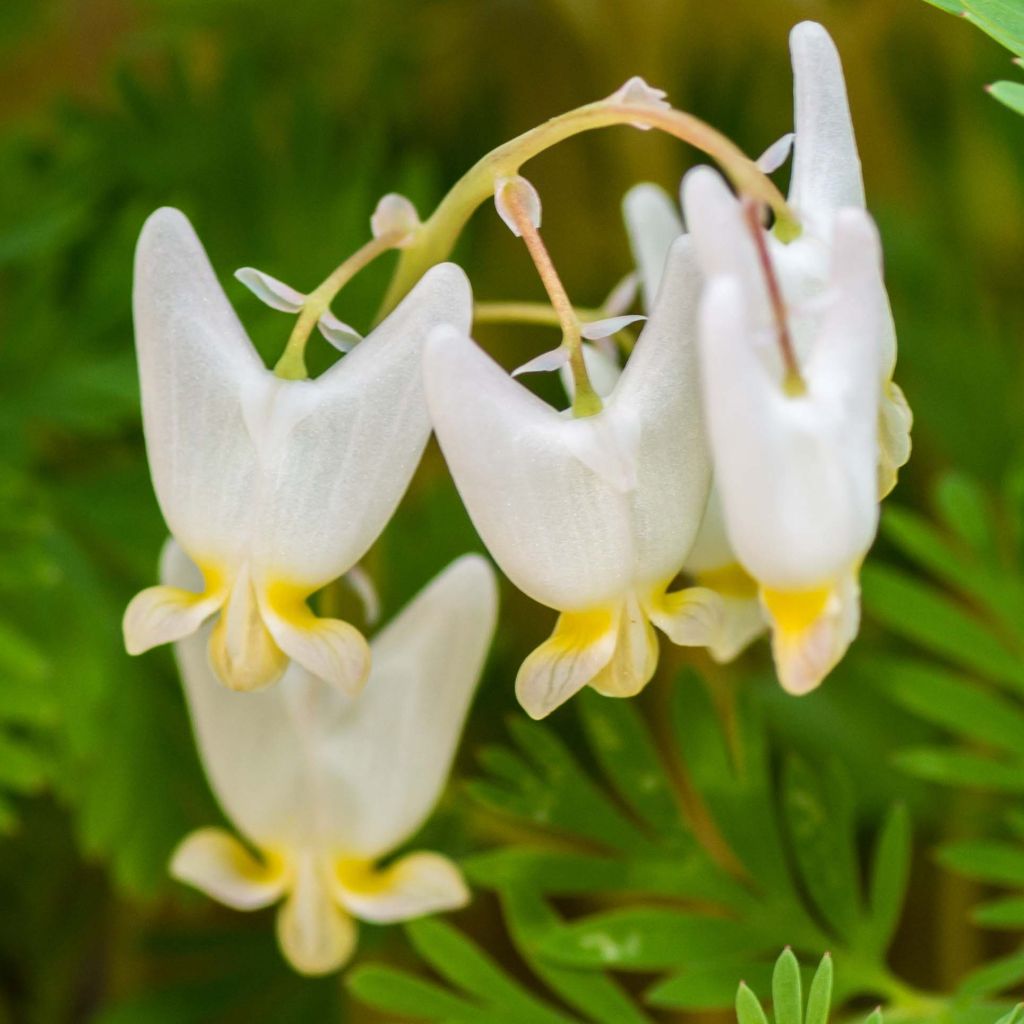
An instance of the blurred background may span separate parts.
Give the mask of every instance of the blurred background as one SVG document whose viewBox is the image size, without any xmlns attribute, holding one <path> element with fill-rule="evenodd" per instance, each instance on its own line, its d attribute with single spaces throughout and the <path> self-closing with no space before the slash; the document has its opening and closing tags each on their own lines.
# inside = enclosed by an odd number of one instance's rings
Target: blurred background
<svg viewBox="0 0 1024 1024">
<path fill-rule="evenodd" d="M 0 5 L 0 867 L 0 1021 L 380 1020 L 354 1004 L 337 978 L 306 982 L 288 973 L 275 952 L 269 914 L 234 915 L 168 880 L 167 855 L 187 830 L 221 820 L 198 763 L 168 650 L 129 660 L 121 648 L 120 617 L 130 595 L 151 581 L 164 530 L 149 483 L 140 429 L 130 309 L 132 247 L 145 216 L 161 204 L 186 210 L 261 351 L 275 356 L 291 326 L 229 277 L 237 266 L 254 265 L 306 291 L 368 237 L 368 217 L 381 193 L 402 191 L 427 214 L 449 185 L 485 151 L 551 115 L 609 93 L 634 73 L 666 89 L 673 103 L 712 122 L 755 156 L 792 126 L 788 28 L 805 17 L 824 22 L 843 55 L 871 207 L 881 225 L 901 349 L 898 377 L 916 413 L 914 457 L 891 501 L 929 511 L 935 481 L 951 468 L 994 490 L 1019 463 L 1024 432 L 1024 122 L 984 95 L 983 84 L 1011 74 L 1006 51 L 966 25 L 914 0 L 290 0 L 4 0 Z M 864 821 L 895 795 L 911 801 L 919 833 L 913 887 L 895 961 L 917 985 L 945 987 L 998 948 L 967 923 L 970 886 L 936 867 L 931 851 L 938 839 L 969 829 L 985 805 L 957 807 L 892 768 L 891 752 L 929 728 L 892 707 L 858 678 L 857 663 L 886 641 L 869 621 L 854 659 L 812 700 L 786 701 L 765 681 L 763 698 L 780 745 L 839 754 L 851 768 Z M 621 128 L 577 138 L 536 160 L 527 171 L 543 195 L 546 239 L 574 301 L 593 307 L 631 266 L 618 203 L 632 182 L 652 179 L 672 191 L 696 155 L 671 139 Z M 388 615 L 455 555 L 479 545 L 433 446 L 406 501 L 369 559 Z M 458 775 L 473 775 L 475 749 L 504 735 L 516 665 L 550 630 L 551 614 L 504 587 L 504 623 L 469 728 Z M 527 256 L 487 207 L 473 219 L 457 251 L 480 300 L 542 297 Z M 503 826 L 467 802 L 455 784 L 426 839 L 458 854 L 501 839 Z M 488 327 L 479 338 L 510 367 L 551 346 L 555 338 L 538 329 Z M 333 307 L 345 321 L 367 328 L 389 269 L 382 263 L 355 281 Z M 485 895 L 457 920 L 506 958 L 495 906 Z M 413 961 L 399 930 L 363 928 L 361 955 Z M 689 659 L 706 671 L 702 658 L 672 650 L 660 676 Z M 575 744 L 571 714 L 554 723 Z M 641 706 L 657 708 L 660 677 Z M 744 662 L 765 675 L 761 649 Z M 875 557 L 898 559 L 882 542 Z"/>
</svg>

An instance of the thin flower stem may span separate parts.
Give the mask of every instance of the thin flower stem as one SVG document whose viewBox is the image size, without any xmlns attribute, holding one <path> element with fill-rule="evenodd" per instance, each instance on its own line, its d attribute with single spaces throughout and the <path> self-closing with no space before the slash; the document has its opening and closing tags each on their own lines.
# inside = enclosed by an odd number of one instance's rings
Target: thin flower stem
<svg viewBox="0 0 1024 1024">
<path fill-rule="evenodd" d="M 745 199 L 742 204 L 744 215 L 753 240 L 762 272 L 764 276 L 780 349 L 785 369 L 784 389 L 792 396 L 806 393 L 806 385 L 801 373 L 789 327 L 787 308 L 762 229 L 761 206 L 756 200 Z"/>
<path fill-rule="evenodd" d="M 562 344 L 568 352 L 570 369 L 573 377 L 574 390 L 572 410 L 575 417 L 591 416 L 601 411 L 603 403 L 591 384 L 583 355 L 581 325 L 539 232 L 532 219 L 524 199 L 522 186 L 513 181 L 504 186 L 504 204 L 528 250 L 547 293 L 563 333 Z"/>
<path fill-rule="evenodd" d="M 510 301 L 506 302 L 479 302 L 474 305 L 474 321 L 480 323 L 518 323 L 545 326 L 561 326 L 557 312 L 550 304 L 542 302 L 527 302 Z M 604 315 L 601 310 L 576 308 L 576 313 L 581 322 L 585 323 L 602 319 Z"/>
<path fill-rule="evenodd" d="M 274 368 L 274 373 L 279 377 L 292 380 L 306 379 L 308 375 L 305 359 L 305 350 L 309 337 L 320 318 L 329 308 L 334 299 L 341 290 L 354 276 L 382 254 L 396 247 L 403 237 L 400 232 L 389 232 L 373 238 L 345 260 L 312 292 L 307 296 L 282 354 Z"/>
<path fill-rule="evenodd" d="M 562 114 L 496 148 L 476 163 L 450 190 L 432 214 L 419 228 L 403 251 L 377 319 L 391 311 L 429 267 L 448 258 L 461 231 L 475 210 L 493 195 L 498 180 L 515 176 L 524 163 L 555 145 L 582 132 L 617 125 L 628 125 L 658 129 L 695 146 L 716 160 L 741 195 L 750 196 L 771 207 L 776 217 L 776 233 L 787 242 L 800 234 L 800 224 L 773 182 L 731 140 L 694 116 L 678 110 L 624 103 L 612 97 Z"/>
</svg>

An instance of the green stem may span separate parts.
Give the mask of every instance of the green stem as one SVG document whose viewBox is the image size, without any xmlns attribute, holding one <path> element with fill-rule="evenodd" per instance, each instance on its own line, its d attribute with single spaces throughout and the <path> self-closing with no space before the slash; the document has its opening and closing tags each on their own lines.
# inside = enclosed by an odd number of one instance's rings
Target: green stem
<svg viewBox="0 0 1024 1024">
<path fill-rule="evenodd" d="M 404 249 L 378 316 L 378 321 L 393 309 L 430 267 L 446 259 L 472 213 L 492 196 L 497 181 L 515 176 L 524 163 L 560 142 L 582 132 L 621 124 L 657 128 L 693 145 L 717 160 L 739 193 L 757 199 L 775 211 L 778 235 L 788 240 L 799 236 L 800 225 L 776 186 L 731 140 L 699 119 L 679 110 L 623 103 L 612 97 L 562 114 L 496 148 L 476 163 L 450 190 L 432 214 L 417 230 L 413 239 Z"/>
</svg>

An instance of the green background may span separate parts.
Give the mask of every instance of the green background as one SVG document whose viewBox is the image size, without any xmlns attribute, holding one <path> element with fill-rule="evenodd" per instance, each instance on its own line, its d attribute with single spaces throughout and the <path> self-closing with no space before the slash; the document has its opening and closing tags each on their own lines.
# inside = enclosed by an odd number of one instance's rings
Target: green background
<svg viewBox="0 0 1024 1024">
<path fill-rule="evenodd" d="M 426 215 L 447 188 L 483 152 L 547 117 L 610 92 L 639 73 L 755 155 L 792 126 L 787 30 L 807 16 L 825 23 L 843 55 L 870 203 L 882 230 L 900 345 L 899 379 L 915 411 L 914 456 L 889 503 L 930 513 L 937 484 L 952 468 L 990 494 L 1015 478 L 1024 437 L 1024 123 L 981 88 L 1015 73 L 998 43 L 917 0 L 288 0 L 4 0 L 0 20 L 0 827 L 0 1021 L 383 1020 L 351 1004 L 337 980 L 299 981 L 277 959 L 269 913 L 244 917 L 213 905 L 166 878 L 167 855 L 187 830 L 219 820 L 191 745 L 187 716 L 167 650 L 129 660 L 120 646 L 120 615 L 131 594 L 151 582 L 164 530 L 149 484 L 141 438 L 130 313 L 132 247 L 143 218 L 158 205 L 178 205 L 192 218 L 231 297 L 265 355 L 279 353 L 290 325 L 229 278 L 235 267 L 252 264 L 306 291 L 367 237 L 369 213 L 381 193 L 404 191 Z M 909 903 L 893 961 L 917 986 L 949 990 L 968 969 L 1018 944 L 1011 935 L 995 939 L 966 923 L 978 887 L 935 863 L 938 843 L 984 830 L 997 816 L 991 797 L 938 791 L 903 774 L 892 755 L 933 732 L 861 678 L 891 641 L 884 612 L 869 617 L 852 659 L 816 696 L 798 703 L 775 692 L 761 646 L 733 670 L 717 674 L 703 657 L 664 647 L 663 671 L 638 704 L 655 719 L 676 666 L 691 662 L 720 685 L 756 688 L 779 749 L 839 756 L 855 780 L 859 820 L 871 825 L 894 796 L 910 801 L 918 835 Z M 696 155 L 674 140 L 621 127 L 571 141 L 527 168 L 543 197 L 545 238 L 574 301 L 593 307 L 631 266 L 618 204 L 630 183 L 652 179 L 672 191 Z M 404 505 L 369 559 L 389 615 L 454 555 L 479 546 L 433 444 Z M 474 752 L 505 735 L 516 665 L 550 628 L 551 615 L 505 586 L 502 627 L 460 757 L 459 777 L 475 774 Z M 472 220 L 456 253 L 481 300 L 540 299 L 542 292 L 526 256 L 488 207 Z M 458 854 L 514 838 L 516 828 L 470 801 L 456 784 L 424 839 Z M 484 894 L 454 920 L 517 973 L 494 900 Z M 488 327 L 478 337 L 510 367 L 551 346 L 554 337 L 540 329 Z M 366 329 L 386 281 L 385 260 L 351 285 L 333 307 L 341 318 Z M 401 931 L 363 927 L 360 956 L 416 964 Z M 553 725 L 586 757 L 572 713 L 559 714 Z M 906 556 L 883 539 L 873 558 L 899 565 Z M 324 366 L 330 350 L 316 339 L 314 362 Z"/>
</svg>

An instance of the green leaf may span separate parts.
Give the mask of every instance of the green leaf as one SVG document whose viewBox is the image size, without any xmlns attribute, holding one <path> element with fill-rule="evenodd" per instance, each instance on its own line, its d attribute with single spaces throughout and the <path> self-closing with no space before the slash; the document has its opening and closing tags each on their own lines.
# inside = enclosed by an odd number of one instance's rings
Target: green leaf
<svg viewBox="0 0 1024 1024">
<path fill-rule="evenodd" d="M 891 568 L 869 563 L 861 570 L 865 605 L 872 615 L 893 632 L 917 643 L 935 653 L 995 681 L 1005 683 L 1019 691 L 1024 690 L 1024 659 L 991 634 L 983 624 L 956 605 L 905 573 Z"/>
<path fill-rule="evenodd" d="M 505 973 L 460 932 L 443 921 L 431 918 L 424 918 L 409 923 L 405 926 L 407 934 L 419 954 L 438 974 L 466 993 L 476 996 L 482 1005 L 497 1009 L 526 1024 L 563 1024 L 567 1018 L 548 1009 Z"/>
<path fill-rule="evenodd" d="M 783 800 L 793 853 L 800 866 L 801 876 L 821 916 L 843 937 L 852 937 L 860 919 L 859 893 L 860 883 L 856 857 L 853 816 L 854 810 L 848 784 L 833 769 L 823 774 L 813 770 L 802 758 L 792 757 L 787 760 L 783 778 Z"/>
<path fill-rule="evenodd" d="M 831 956 L 826 952 L 819 965 L 811 982 L 807 1005 L 805 1024 L 828 1024 L 828 1020 L 832 997 L 833 987 L 833 965 Z"/>
<path fill-rule="evenodd" d="M 773 1012 L 776 1024 L 802 1024 L 803 1016 L 803 998 L 799 963 L 791 949 L 786 949 L 778 958 L 773 972 L 772 985 Z"/>
<path fill-rule="evenodd" d="M 746 984 L 741 982 L 736 997 L 736 1013 L 739 1024 L 768 1024 L 768 1020 L 758 999 Z"/>
<path fill-rule="evenodd" d="M 1024 1024 L 1024 1003 L 1017 1006 L 1011 1011 L 997 1022 L 997 1024 Z"/>
<path fill-rule="evenodd" d="M 1015 897 L 986 903 L 975 907 L 972 913 L 972 919 L 980 925 L 994 929 L 1008 929 L 1017 930 L 1024 929 L 1024 897 Z"/>
<path fill-rule="evenodd" d="M 1024 83 L 1005 81 L 999 81 L 988 87 L 988 93 L 1012 110 L 1019 114 L 1024 115 Z"/>
<path fill-rule="evenodd" d="M 540 940 L 561 921 L 542 898 L 521 889 L 501 893 L 504 915 L 516 947 L 538 976 L 567 1003 L 598 1024 L 651 1024 L 650 1018 L 640 1010 L 617 982 L 605 975 L 594 971 L 582 971 L 545 962 L 537 953 Z"/>
<path fill-rule="evenodd" d="M 942 863 L 968 877 L 992 883 L 1024 887 L 1024 848 L 1007 843 L 993 840 L 979 840 L 949 844 L 940 851 L 939 857 Z"/>
<path fill-rule="evenodd" d="M 1013 753 L 1024 751 L 1024 711 L 1021 704 L 982 688 L 975 682 L 935 665 L 919 660 L 882 658 L 874 661 L 871 672 L 878 675 L 879 685 L 891 698 L 923 719 L 950 730 L 962 737 L 1002 748 Z"/>
<path fill-rule="evenodd" d="M 648 731 L 643 724 L 635 704 L 627 701 L 606 699 L 589 688 L 576 701 L 592 750 L 603 768 L 606 777 L 628 806 L 661 837 L 688 836 L 683 828 L 677 800 Z"/>
<path fill-rule="evenodd" d="M 691 1011 L 719 1009 L 731 1001 L 735 992 L 737 977 L 741 977 L 750 984 L 758 988 L 766 988 L 770 985 L 773 966 L 767 963 L 728 962 L 692 968 L 673 974 L 651 987 L 645 994 L 646 1001 L 655 1006 Z"/>
<path fill-rule="evenodd" d="M 412 1016 L 418 1019 L 447 1020 L 461 1018 L 475 1010 L 471 1003 L 453 996 L 443 987 L 402 971 L 379 965 L 370 964 L 356 967 L 346 979 L 347 986 L 352 993 L 364 1002 L 380 1011 Z"/>
<path fill-rule="evenodd" d="M 869 914 L 864 945 L 872 956 L 884 957 L 892 940 L 901 916 L 909 880 L 912 855 L 910 821 L 905 805 L 896 805 L 889 811 L 876 842 L 869 887 Z M 824 970 L 824 961 L 818 972 Z"/>
<path fill-rule="evenodd" d="M 1024 793 L 1024 766 L 1020 763 L 1001 763 L 992 759 L 950 748 L 934 747 L 919 747 L 901 751 L 894 758 L 895 763 L 904 770 L 922 779 L 949 785 L 1008 793 Z"/>
<path fill-rule="evenodd" d="M 961 984 L 958 990 L 958 997 L 965 999 L 978 999 L 1012 989 L 1024 980 L 1024 953 L 1019 952 L 1010 956 L 986 964 L 969 975 Z"/>
<path fill-rule="evenodd" d="M 709 962 L 717 958 L 762 952 L 765 945 L 738 922 L 691 913 L 660 908 L 637 908 L 600 913 L 552 930 L 539 945 L 542 954 L 559 963 L 584 967 L 603 967 L 627 970 L 648 970 Z"/>
</svg>

